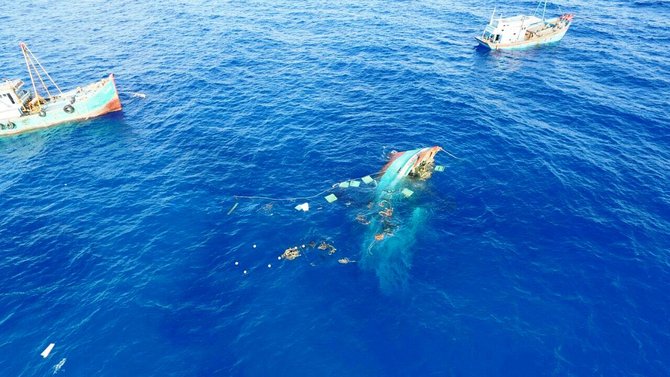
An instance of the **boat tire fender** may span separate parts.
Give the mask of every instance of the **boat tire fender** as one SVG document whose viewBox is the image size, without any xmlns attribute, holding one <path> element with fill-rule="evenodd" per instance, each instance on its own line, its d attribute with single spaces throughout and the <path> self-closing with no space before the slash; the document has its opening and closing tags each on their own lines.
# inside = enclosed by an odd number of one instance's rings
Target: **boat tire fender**
<svg viewBox="0 0 670 377">
<path fill-rule="evenodd" d="M 46 115 L 46 114 L 45 110 L 40 110 L 39 112 L 39 116 L 41 117 L 45 117 Z"/>
<path fill-rule="evenodd" d="M 5 130 L 6 128 L 5 124 L 0 123 L 0 130 Z"/>
<path fill-rule="evenodd" d="M 63 108 L 64 112 L 69 113 L 73 113 L 75 109 L 74 108 L 74 107 L 70 105 L 67 105 Z"/>
<path fill-rule="evenodd" d="M 16 126 L 16 124 L 10 121 L 10 122 L 7 123 L 6 128 L 12 130 L 10 129 L 14 129 Z"/>
</svg>

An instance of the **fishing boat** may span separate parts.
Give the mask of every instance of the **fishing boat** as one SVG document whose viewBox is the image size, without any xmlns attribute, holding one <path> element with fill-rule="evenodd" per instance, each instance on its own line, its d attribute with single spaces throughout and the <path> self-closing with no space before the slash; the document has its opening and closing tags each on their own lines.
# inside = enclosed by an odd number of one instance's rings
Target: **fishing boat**
<svg viewBox="0 0 670 377">
<path fill-rule="evenodd" d="M 573 14 L 565 13 L 557 17 L 549 19 L 545 19 L 547 1 L 540 1 L 533 15 L 520 15 L 503 19 L 502 14 L 497 18 L 495 16 L 495 7 L 491 16 L 490 21 L 484 30 L 481 36 L 474 37 L 481 46 L 492 50 L 507 49 L 521 49 L 560 41 L 566 33 L 570 27 L 573 19 Z M 539 9 L 543 4 L 543 9 L 541 18 L 535 16 Z"/>
<path fill-rule="evenodd" d="M 28 48 L 22 41 L 20 45 L 31 81 L 32 91 L 25 89 L 23 81 L 19 79 L 6 80 L 0 84 L 0 136 L 14 135 L 24 132 L 48 127 L 63 123 L 93 118 L 107 113 L 122 110 L 113 73 L 99 81 L 69 91 L 63 92 Z M 38 83 L 44 91 L 45 95 L 40 94 L 38 90 Z"/>
</svg>

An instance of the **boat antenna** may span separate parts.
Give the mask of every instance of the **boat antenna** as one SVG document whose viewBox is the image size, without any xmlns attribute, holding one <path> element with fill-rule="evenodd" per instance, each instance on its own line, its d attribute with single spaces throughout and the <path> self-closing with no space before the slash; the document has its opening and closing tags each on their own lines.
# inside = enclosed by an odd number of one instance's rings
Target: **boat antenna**
<svg viewBox="0 0 670 377">
<path fill-rule="evenodd" d="M 52 97 L 50 92 L 42 77 L 38 68 L 36 67 L 38 66 L 50 81 L 57 90 L 61 96 L 62 95 L 62 91 L 46 70 L 35 56 L 29 49 L 24 42 L 20 42 L 19 45 L 21 47 L 28 70 L 33 87 L 34 93 L 37 98 L 38 94 L 35 82 L 33 75 L 33 70 L 46 92 L 49 97 Z M 35 64 L 37 62 L 37 66 Z"/>
<path fill-rule="evenodd" d="M 495 15 L 496 8 L 495 5 L 490 19 L 489 25 L 490 23 L 490 25 L 493 24 L 493 20 Z"/>
<path fill-rule="evenodd" d="M 544 7 L 542 17 L 542 21 L 545 21 L 545 17 L 547 2 L 547 0 L 545 0 L 544 3 Z"/>
</svg>

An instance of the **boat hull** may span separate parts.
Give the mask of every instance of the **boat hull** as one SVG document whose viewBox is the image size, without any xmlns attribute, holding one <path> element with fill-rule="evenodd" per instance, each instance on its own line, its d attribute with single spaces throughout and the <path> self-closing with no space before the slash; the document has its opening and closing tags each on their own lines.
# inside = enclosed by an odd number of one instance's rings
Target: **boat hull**
<svg viewBox="0 0 670 377">
<path fill-rule="evenodd" d="M 485 40 L 480 37 L 475 37 L 480 46 L 492 50 L 519 50 L 547 44 L 555 43 L 561 40 L 565 35 L 570 27 L 570 23 L 568 25 L 555 32 L 528 40 L 520 41 L 509 43 L 500 43 L 496 44 Z"/>
<path fill-rule="evenodd" d="M 52 99 L 42 106 L 43 112 L 23 115 L 12 119 L 0 120 L 0 136 L 7 136 L 49 127 L 69 122 L 89 119 L 122 109 L 113 74 L 99 81 L 62 94 Z"/>
<path fill-rule="evenodd" d="M 377 185 L 369 223 L 362 246 L 360 263 L 363 268 L 373 271 L 378 277 L 381 289 L 387 294 L 406 287 L 415 240 L 429 217 L 430 210 L 417 205 L 417 201 L 408 199 L 412 192 L 403 190 L 413 186 L 408 180 L 425 164 L 433 164 L 435 155 L 440 151 L 440 147 L 436 146 L 395 153 L 390 160 L 382 169 Z"/>
</svg>

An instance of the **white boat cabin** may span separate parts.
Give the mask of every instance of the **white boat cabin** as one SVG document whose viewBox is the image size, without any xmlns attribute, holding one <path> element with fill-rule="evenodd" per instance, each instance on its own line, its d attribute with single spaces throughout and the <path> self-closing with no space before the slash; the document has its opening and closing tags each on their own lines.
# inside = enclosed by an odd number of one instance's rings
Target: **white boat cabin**
<svg viewBox="0 0 670 377">
<path fill-rule="evenodd" d="M 31 96 L 25 89 L 22 89 L 23 81 L 17 79 L 15 80 L 8 80 L 0 84 L 0 120 L 12 119 L 21 116 L 23 113 L 22 109 L 25 104 L 27 104 Z"/>
<path fill-rule="evenodd" d="M 540 26 L 544 25 L 544 21 L 538 17 L 532 16 L 520 15 L 515 17 L 492 19 L 485 29 L 482 35 L 483 40 L 496 44 L 504 44 L 517 42 L 527 40 L 526 32 L 536 30 Z"/>
</svg>

